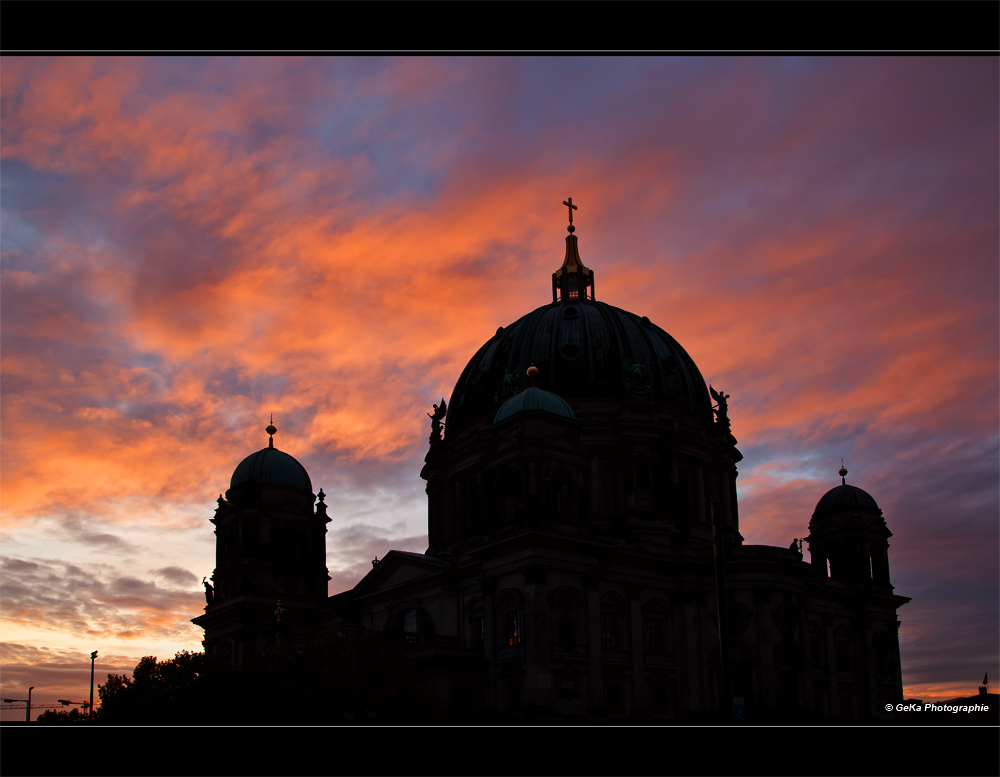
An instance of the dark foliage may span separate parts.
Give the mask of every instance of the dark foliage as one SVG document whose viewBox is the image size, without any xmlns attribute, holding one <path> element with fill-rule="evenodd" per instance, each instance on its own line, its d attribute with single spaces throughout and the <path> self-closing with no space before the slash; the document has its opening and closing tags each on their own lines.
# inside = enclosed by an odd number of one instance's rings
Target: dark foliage
<svg viewBox="0 0 1000 777">
<path fill-rule="evenodd" d="M 199 653 L 179 652 L 174 659 L 160 662 L 154 657 L 143 657 L 131 675 L 109 675 L 106 683 L 99 686 L 101 705 L 96 719 L 103 724 L 192 724 L 196 725 L 297 724 L 368 724 L 434 721 L 439 716 L 433 693 L 418 677 L 409 647 L 394 635 L 357 629 L 309 644 L 278 648 L 247 669 L 234 670 Z"/>
<path fill-rule="evenodd" d="M 47 710 L 39 715 L 36 719 L 37 723 L 49 725 L 83 724 L 90 722 L 89 714 L 74 707 L 69 710 Z"/>
</svg>

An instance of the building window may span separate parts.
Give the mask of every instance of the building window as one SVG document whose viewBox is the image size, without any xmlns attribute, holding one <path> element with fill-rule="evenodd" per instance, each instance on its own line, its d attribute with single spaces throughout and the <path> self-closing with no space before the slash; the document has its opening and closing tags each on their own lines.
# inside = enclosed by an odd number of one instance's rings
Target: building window
<svg viewBox="0 0 1000 777">
<path fill-rule="evenodd" d="M 602 647 L 606 650 L 621 650 L 621 643 L 618 614 L 613 612 L 604 612 L 602 615 Z"/>
<path fill-rule="evenodd" d="M 572 599 L 567 595 L 563 595 L 559 599 L 556 610 L 557 623 L 556 625 L 558 642 L 564 647 L 570 647 L 576 644 L 576 617 L 574 603 Z"/>
<path fill-rule="evenodd" d="M 837 663 L 837 670 L 841 672 L 849 672 L 853 670 L 852 639 L 849 633 L 844 630 L 840 630 L 836 637 L 836 647 L 837 653 L 836 657 Z"/>
<path fill-rule="evenodd" d="M 813 670 L 818 670 L 823 669 L 822 650 L 822 643 L 820 635 L 814 634 L 809 636 L 810 652 L 810 658 Z"/>
<path fill-rule="evenodd" d="M 501 647 L 520 645 L 522 638 L 519 602 L 515 596 L 509 595 L 503 601 L 501 609 Z"/>
<path fill-rule="evenodd" d="M 648 459 L 643 458 L 636 463 L 635 471 L 636 475 L 636 488 L 646 490 L 651 489 L 651 465 Z"/>
<path fill-rule="evenodd" d="M 504 624 L 505 645 L 511 646 L 519 644 L 521 639 L 519 612 L 515 610 L 503 613 Z"/>
<path fill-rule="evenodd" d="M 570 517 L 572 513 L 571 494 L 572 496 L 573 477 L 569 472 L 563 469 L 558 469 L 553 474 L 552 479 L 553 495 L 556 514 L 561 517 Z"/>
<path fill-rule="evenodd" d="M 614 480 L 614 473 L 613 462 L 609 460 L 601 460 L 600 465 L 601 481 L 600 485 L 601 507 L 601 512 L 606 518 L 615 515 Z"/>
<path fill-rule="evenodd" d="M 561 517 L 568 517 L 570 514 L 570 487 L 568 483 L 563 483 L 558 486 L 556 498 L 557 504 L 557 514 Z"/>
<path fill-rule="evenodd" d="M 648 652 L 653 655 L 662 655 L 664 652 L 664 627 L 663 620 L 659 618 L 651 618 L 648 622 Z"/>
</svg>

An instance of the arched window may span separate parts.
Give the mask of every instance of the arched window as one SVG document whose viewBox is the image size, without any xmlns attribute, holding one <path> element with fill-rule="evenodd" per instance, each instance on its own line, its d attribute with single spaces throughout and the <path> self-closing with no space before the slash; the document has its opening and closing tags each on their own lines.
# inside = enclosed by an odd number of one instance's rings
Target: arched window
<svg viewBox="0 0 1000 777">
<path fill-rule="evenodd" d="M 500 609 L 500 648 L 511 647 L 521 644 L 523 637 L 523 619 L 519 599 L 512 593 L 502 597 Z"/>
<path fill-rule="evenodd" d="M 627 650 L 627 604 L 620 598 L 612 593 L 601 599 L 601 645 L 603 651 L 618 652 Z"/>
<path fill-rule="evenodd" d="M 416 644 L 422 639 L 430 638 L 436 633 L 434 625 L 427 613 L 423 611 L 414 603 L 400 602 L 393 609 L 390 615 L 386 620 L 384 630 L 394 632 L 401 633 L 410 644 Z"/>
<path fill-rule="evenodd" d="M 644 631 L 645 651 L 647 655 L 656 656 L 663 656 L 672 652 L 672 642 L 670 638 L 670 610 L 662 600 L 654 600 L 643 607 L 642 613 L 644 624 Z"/>
<path fill-rule="evenodd" d="M 415 643 L 418 630 L 418 614 L 416 608 L 408 608 L 396 612 L 393 617 L 392 630 L 398 632 L 402 632 L 406 637 L 407 641 Z"/>
</svg>

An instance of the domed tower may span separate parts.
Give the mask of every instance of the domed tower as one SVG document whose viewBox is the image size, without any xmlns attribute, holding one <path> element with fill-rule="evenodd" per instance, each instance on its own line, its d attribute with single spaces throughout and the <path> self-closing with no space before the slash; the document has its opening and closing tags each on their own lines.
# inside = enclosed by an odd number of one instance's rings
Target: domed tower
<svg viewBox="0 0 1000 777">
<path fill-rule="evenodd" d="M 849 583 L 861 583 L 891 589 L 888 560 L 888 538 L 893 535 L 888 529 L 881 510 L 873 497 L 865 491 L 855 486 L 846 484 L 847 468 L 841 468 L 842 484 L 828 491 L 818 502 L 809 525 L 810 534 L 808 538 L 813 565 L 825 576 L 829 570 L 829 578 Z"/>
<path fill-rule="evenodd" d="M 234 666 L 241 666 L 265 653 L 283 639 L 304 638 L 313 632 L 315 615 L 327 598 L 326 535 L 328 519 L 322 489 L 317 504 L 308 473 L 296 459 L 273 446 L 273 435 L 277 430 L 271 422 L 266 429 L 269 435 L 269 446 L 246 457 L 234 470 L 225 498 L 220 495 L 215 516 L 210 520 L 216 527 L 216 565 L 211 584 L 206 582 L 206 609 L 194 622 L 204 628 L 206 654 L 227 658 Z"/>
<path fill-rule="evenodd" d="M 847 721 L 892 720 L 891 706 L 903 700 L 903 693 L 897 610 L 911 599 L 895 594 L 890 579 L 888 553 L 890 533 L 881 509 L 869 493 L 846 482 L 847 468 L 840 468 L 841 484 L 821 496 L 809 524 L 809 546 L 813 571 L 811 609 L 820 618 L 809 621 L 808 635 L 814 710 L 821 710 L 820 719 L 836 718 Z"/>
<path fill-rule="evenodd" d="M 430 552 L 455 551 L 482 541 L 505 524 L 569 519 L 581 530 L 667 545 L 693 541 L 711 543 L 709 504 L 721 501 L 727 542 L 740 544 L 735 482 L 741 454 L 730 431 L 725 393 L 711 392 L 720 404 L 716 410 L 698 367 L 678 342 L 649 319 L 596 300 L 594 271 L 583 265 L 572 221 L 572 202 L 567 200 L 571 215 L 563 264 L 552 276 L 553 301 L 498 330 L 469 361 L 452 391 L 443 437 L 434 432 L 421 476 L 428 481 Z M 538 437 L 544 427 L 554 437 L 551 443 Z"/>
</svg>

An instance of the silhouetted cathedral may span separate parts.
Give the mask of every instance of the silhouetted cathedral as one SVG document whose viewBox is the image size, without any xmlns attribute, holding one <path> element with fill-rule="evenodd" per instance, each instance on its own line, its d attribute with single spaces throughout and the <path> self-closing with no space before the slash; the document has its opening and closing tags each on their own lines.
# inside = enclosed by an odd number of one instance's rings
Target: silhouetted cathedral
<svg viewBox="0 0 1000 777">
<path fill-rule="evenodd" d="M 415 645 L 422 670 L 455 718 L 695 721 L 727 716 L 718 623 L 727 621 L 733 695 L 744 699 L 748 720 L 861 721 L 892 718 L 885 705 L 903 701 L 896 610 L 910 599 L 893 594 L 887 556 L 889 529 L 873 497 L 845 481 L 821 497 L 809 523 L 810 564 L 793 541 L 791 548 L 745 545 L 740 531 L 736 479 L 741 454 L 730 431 L 726 393 L 708 389 L 694 361 L 671 336 L 647 319 L 596 300 L 594 273 L 581 260 L 571 219 L 563 264 L 552 276 L 553 301 L 499 330 L 468 362 L 447 404 L 436 407 L 423 477 L 427 481 L 429 546 L 425 554 L 390 550 L 353 589 L 328 598 L 325 560 L 326 510 L 322 489 L 317 504 L 306 469 L 271 444 L 240 463 L 216 512 L 217 560 L 204 614 L 193 620 L 205 629 L 205 650 L 241 666 L 261 655 L 276 638 L 302 640 L 350 625 L 394 631 Z M 711 503 L 718 502 L 728 607 L 719 618 Z"/>
</svg>

